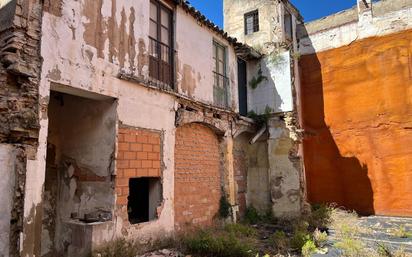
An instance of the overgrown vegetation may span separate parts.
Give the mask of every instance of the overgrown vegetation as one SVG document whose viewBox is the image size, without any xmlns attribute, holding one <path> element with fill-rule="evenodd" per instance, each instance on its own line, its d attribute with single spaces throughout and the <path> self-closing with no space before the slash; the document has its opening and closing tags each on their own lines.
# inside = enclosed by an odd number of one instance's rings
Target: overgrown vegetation
<svg viewBox="0 0 412 257">
<path fill-rule="evenodd" d="M 247 209 L 243 221 L 238 224 L 225 224 L 225 222 L 218 223 L 216 227 L 194 231 L 180 236 L 175 239 L 163 240 L 159 243 L 153 243 L 151 247 L 157 249 L 165 247 L 174 248 L 188 255 L 209 257 L 251 257 L 262 256 L 266 257 L 277 256 L 311 256 L 315 253 L 327 253 L 329 247 L 339 249 L 339 256 L 346 257 L 412 257 L 401 249 L 396 251 L 383 244 L 377 244 L 374 249 L 359 239 L 359 235 L 364 235 L 372 232 L 362 226 L 356 213 L 335 208 L 332 206 L 318 205 L 312 207 L 312 212 L 293 220 L 283 220 L 274 218 L 271 211 L 260 212 L 252 206 Z M 92 257 L 136 257 L 144 246 L 123 240 L 117 240 L 94 252 Z M 396 231 L 392 231 L 393 235 L 399 238 L 404 238 L 409 235 L 405 228 L 400 226 Z M 329 240 L 328 229 L 333 229 L 334 233 L 333 243 Z M 225 199 L 221 198 L 221 204 L 222 210 L 225 205 Z M 225 212 L 221 214 L 229 214 Z"/>
<path fill-rule="evenodd" d="M 233 231 L 228 232 L 225 230 L 214 230 L 201 230 L 189 236 L 185 237 L 183 241 L 185 250 L 189 253 L 198 256 L 205 256 L 210 257 L 214 256 L 229 257 L 249 257 L 253 256 L 254 248 L 253 244 L 240 235 L 242 235 L 242 229 L 236 229 Z"/>
<path fill-rule="evenodd" d="M 401 225 L 397 228 L 391 231 L 393 237 L 400 238 L 412 238 L 412 232 L 408 232 L 405 227 L 406 226 Z"/>
</svg>

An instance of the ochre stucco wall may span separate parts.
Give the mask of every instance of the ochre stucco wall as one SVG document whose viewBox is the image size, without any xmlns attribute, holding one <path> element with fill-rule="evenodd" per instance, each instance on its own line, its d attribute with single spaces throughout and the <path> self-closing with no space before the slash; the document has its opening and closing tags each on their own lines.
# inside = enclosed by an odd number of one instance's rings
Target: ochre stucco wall
<svg viewBox="0 0 412 257">
<path fill-rule="evenodd" d="M 304 149 L 308 196 L 310 202 L 335 202 L 346 207 L 354 209 L 363 214 L 373 214 L 403 216 L 412 216 L 412 58 L 412 30 L 386 36 L 364 39 L 343 47 L 311 55 L 302 56 L 300 62 L 302 85 L 302 94 L 303 126 L 305 130 Z"/>
</svg>

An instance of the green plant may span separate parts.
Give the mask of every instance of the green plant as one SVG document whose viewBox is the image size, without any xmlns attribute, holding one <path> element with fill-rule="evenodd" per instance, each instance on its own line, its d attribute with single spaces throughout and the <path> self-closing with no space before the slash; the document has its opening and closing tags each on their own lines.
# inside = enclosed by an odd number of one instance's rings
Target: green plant
<svg viewBox="0 0 412 257">
<path fill-rule="evenodd" d="M 230 223 L 232 224 L 227 224 L 224 228 L 225 231 L 236 236 L 237 237 L 253 237 L 257 235 L 257 233 L 256 229 L 246 225 L 237 223 Z"/>
<path fill-rule="evenodd" d="M 382 243 L 378 243 L 378 247 L 377 252 L 380 257 L 394 257 L 394 256 L 390 248 L 386 245 Z"/>
<path fill-rule="evenodd" d="M 326 205 L 322 204 L 320 205 L 313 205 L 312 208 L 311 213 L 308 218 L 309 226 L 313 228 L 314 229 L 318 228 L 321 229 L 325 229 L 330 225 L 333 208 L 333 207 Z"/>
<path fill-rule="evenodd" d="M 209 231 L 202 230 L 184 239 L 184 243 L 185 247 L 189 253 L 198 256 L 209 256 L 232 257 L 248 257 L 252 256 L 253 249 L 252 245 L 246 242 L 241 241 L 237 239 L 235 235 L 231 234 L 216 234 Z"/>
<path fill-rule="evenodd" d="M 311 238 L 309 234 L 307 232 L 303 231 L 296 231 L 291 239 L 291 246 L 292 248 L 297 250 L 298 249 L 300 250 L 305 245 L 307 241 L 311 240 Z"/>
<path fill-rule="evenodd" d="M 342 254 L 341 256 L 348 257 L 354 257 L 367 256 L 364 250 L 365 249 L 365 245 L 360 241 L 353 238 L 345 237 L 334 244 L 335 247 L 341 250 Z"/>
<path fill-rule="evenodd" d="M 404 225 L 400 225 L 398 228 L 393 230 L 392 233 L 393 236 L 399 238 L 412 238 L 412 232 L 408 232 L 405 227 Z"/>
<path fill-rule="evenodd" d="M 313 233 L 313 239 L 317 247 L 321 247 L 321 248 L 325 246 L 327 242 L 328 238 L 328 236 L 326 232 L 322 232 L 318 229 L 316 229 Z"/>
<path fill-rule="evenodd" d="M 302 249 L 302 255 L 305 257 L 309 257 L 317 251 L 317 248 L 315 244 L 312 240 L 307 240 L 303 246 Z"/>
<path fill-rule="evenodd" d="M 261 221 L 261 217 L 259 213 L 255 207 L 251 206 L 250 206 L 246 208 L 244 219 L 245 222 L 251 224 L 256 224 L 260 222 Z"/>
<path fill-rule="evenodd" d="M 270 240 L 273 244 L 275 248 L 278 252 L 285 252 L 289 247 L 289 241 L 284 231 L 279 231 L 278 229 L 270 238 Z"/>
<path fill-rule="evenodd" d="M 266 80 L 267 80 L 267 77 L 263 75 L 263 73 L 261 67 L 259 67 L 257 75 L 252 78 L 249 83 L 249 85 L 252 89 L 256 89 L 260 83 L 261 83 Z"/>
<path fill-rule="evenodd" d="M 223 194 L 220 199 L 219 212 L 219 216 L 222 218 L 228 218 L 230 214 L 230 203 L 229 203 L 225 194 Z"/>
<path fill-rule="evenodd" d="M 92 257 L 135 257 L 138 253 L 139 247 L 137 243 L 123 239 L 119 239 L 108 243 L 102 247 L 96 250 L 92 253 Z"/>
<path fill-rule="evenodd" d="M 259 114 L 261 115 L 256 114 L 256 112 L 252 111 L 248 112 L 248 114 L 247 116 L 252 119 L 253 119 L 257 127 L 261 127 L 268 123 L 268 121 L 270 117 L 274 110 L 268 106 L 266 106 L 265 109 L 264 114 Z"/>
</svg>

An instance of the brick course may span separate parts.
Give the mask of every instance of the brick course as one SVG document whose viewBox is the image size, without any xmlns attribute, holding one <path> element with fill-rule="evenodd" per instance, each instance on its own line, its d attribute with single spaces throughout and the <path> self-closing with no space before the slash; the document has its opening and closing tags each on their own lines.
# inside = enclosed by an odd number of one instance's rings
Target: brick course
<svg viewBox="0 0 412 257">
<path fill-rule="evenodd" d="M 126 206 L 129 193 L 129 178 L 148 177 L 161 177 L 161 142 L 162 137 L 161 132 L 134 128 L 120 128 L 118 135 L 118 144 L 117 167 L 116 185 L 117 203 L 118 207 Z"/>
<path fill-rule="evenodd" d="M 197 124 L 192 124 L 179 127 L 176 131 L 175 160 L 175 224 L 176 230 L 180 230 L 190 225 L 197 226 L 206 226 L 211 224 L 219 208 L 219 202 L 221 194 L 221 183 L 219 153 L 218 138 L 212 130 L 204 126 Z"/>
</svg>

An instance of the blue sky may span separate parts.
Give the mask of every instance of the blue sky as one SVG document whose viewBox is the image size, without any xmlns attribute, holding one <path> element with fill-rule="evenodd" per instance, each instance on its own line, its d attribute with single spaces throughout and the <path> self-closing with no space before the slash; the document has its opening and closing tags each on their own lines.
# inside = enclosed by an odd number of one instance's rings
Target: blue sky
<svg viewBox="0 0 412 257">
<path fill-rule="evenodd" d="M 300 11 L 306 22 L 320 18 L 340 11 L 351 7 L 356 5 L 356 0 L 301 0 L 290 0 Z M 189 2 L 215 23 L 221 27 L 223 27 L 223 0 L 189 0 Z"/>
</svg>

